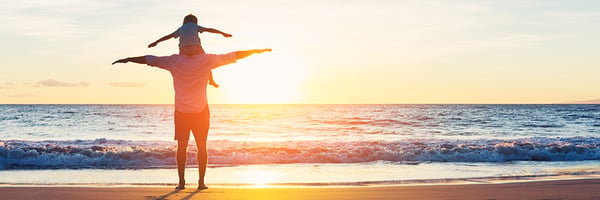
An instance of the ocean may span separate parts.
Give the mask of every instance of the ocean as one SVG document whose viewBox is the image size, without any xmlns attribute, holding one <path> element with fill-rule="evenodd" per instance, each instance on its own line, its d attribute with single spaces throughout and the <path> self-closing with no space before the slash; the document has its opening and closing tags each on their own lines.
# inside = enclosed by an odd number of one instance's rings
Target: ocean
<svg viewBox="0 0 600 200">
<path fill-rule="evenodd" d="M 404 105 L 400 104 L 382 105 L 211 105 L 211 127 L 208 138 L 209 164 L 206 179 L 207 185 L 235 186 L 278 185 L 311 185 L 315 186 L 471 182 L 569 176 L 583 177 L 600 175 L 600 105 Z M 174 154 L 177 145 L 173 139 L 173 105 L 0 105 L 0 184 L 21 185 L 174 185 L 177 180 Z M 186 179 L 190 182 L 197 179 L 195 148 L 191 142 Z"/>
</svg>

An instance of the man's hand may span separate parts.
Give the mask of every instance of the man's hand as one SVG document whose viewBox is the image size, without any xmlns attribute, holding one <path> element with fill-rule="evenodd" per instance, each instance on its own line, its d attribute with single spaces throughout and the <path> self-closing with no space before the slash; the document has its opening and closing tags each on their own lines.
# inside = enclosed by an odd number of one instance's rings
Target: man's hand
<svg viewBox="0 0 600 200">
<path fill-rule="evenodd" d="M 232 35 L 227 33 L 226 33 L 221 34 L 225 37 L 228 37 L 226 38 L 232 37 Z"/>
<path fill-rule="evenodd" d="M 131 57 L 120 59 L 112 63 L 112 65 L 116 64 L 117 63 L 124 63 L 131 62 L 141 64 L 147 64 L 146 60 L 146 56 L 138 56 L 136 57 Z"/>
<path fill-rule="evenodd" d="M 255 50 L 257 54 L 258 53 L 269 52 L 273 50 L 271 48 L 267 48 L 265 49 L 259 49 Z"/>
<path fill-rule="evenodd" d="M 111 64 L 113 65 L 117 63 L 127 63 L 129 60 L 129 58 L 123 58 L 125 59 L 120 59 L 116 61 L 115 61 Z"/>
<path fill-rule="evenodd" d="M 156 46 L 157 44 L 158 43 L 154 42 L 150 44 L 149 43 L 148 48 L 150 48 Z"/>
<path fill-rule="evenodd" d="M 272 49 L 268 48 L 264 48 L 266 49 L 255 49 L 249 50 L 237 51 L 235 52 L 236 56 L 236 59 L 242 59 L 247 57 L 253 54 L 264 53 L 262 52 L 272 51 Z"/>
</svg>

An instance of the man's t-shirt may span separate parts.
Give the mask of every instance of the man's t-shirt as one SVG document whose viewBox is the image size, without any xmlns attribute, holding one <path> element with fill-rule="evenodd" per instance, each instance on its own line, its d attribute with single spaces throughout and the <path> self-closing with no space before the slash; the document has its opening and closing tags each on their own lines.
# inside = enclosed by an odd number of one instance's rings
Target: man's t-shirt
<svg viewBox="0 0 600 200">
<path fill-rule="evenodd" d="M 170 56 L 159 57 L 148 55 L 145 58 L 148 65 L 164 69 L 169 71 L 173 78 L 173 84 L 175 92 L 175 107 L 179 112 L 188 113 L 200 113 L 207 104 L 207 100 L 206 89 L 210 70 L 218 67 L 236 62 L 236 55 L 233 51 L 232 53 L 216 55 L 214 54 L 206 54 L 191 56 L 187 56 L 175 54 Z"/>
<path fill-rule="evenodd" d="M 176 38 L 180 37 L 179 38 L 179 46 L 180 48 L 188 45 L 201 45 L 200 39 L 198 35 L 198 33 L 200 33 L 204 32 L 206 28 L 205 28 L 194 23 L 185 23 L 179 28 L 174 32 L 171 34 Z"/>
</svg>

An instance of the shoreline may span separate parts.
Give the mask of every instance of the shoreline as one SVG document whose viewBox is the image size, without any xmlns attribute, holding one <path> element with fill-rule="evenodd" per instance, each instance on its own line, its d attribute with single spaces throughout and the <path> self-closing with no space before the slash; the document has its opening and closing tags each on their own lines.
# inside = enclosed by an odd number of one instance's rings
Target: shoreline
<svg viewBox="0 0 600 200">
<path fill-rule="evenodd" d="M 192 187 L 182 190 L 175 190 L 171 187 L 164 186 L 160 187 L 103 187 L 49 186 L 34 187 L 26 186 L 8 186 L 0 185 L 0 196 L 7 199 L 130 199 L 219 199 L 600 199 L 600 195 L 597 191 L 600 186 L 600 178 L 587 178 L 589 179 L 532 181 L 511 183 L 485 183 L 463 184 L 427 185 L 403 185 L 385 186 L 323 187 L 249 187 L 245 188 L 213 187 L 206 190 L 198 191 Z"/>
<path fill-rule="evenodd" d="M 450 179 L 430 180 L 424 181 L 420 180 L 416 181 L 380 181 L 350 182 L 328 183 L 277 183 L 255 184 L 248 183 L 246 184 L 225 184 L 221 183 L 209 184 L 210 188 L 230 188 L 234 189 L 253 188 L 349 188 L 372 187 L 395 187 L 418 186 L 442 186 L 465 185 L 510 184 L 543 182 L 562 181 L 593 180 L 600 180 L 600 174 L 595 174 L 591 175 L 569 175 L 547 176 L 531 176 L 482 178 Z M 59 183 L 53 184 L 33 183 L 0 183 L 0 187 L 29 187 L 33 188 L 38 187 L 62 187 L 85 188 L 152 188 L 175 187 L 176 183 L 162 183 L 158 184 L 152 183 L 111 183 L 107 184 L 83 183 Z M 186 187 L 191 188 L 197 187 L 193 184 L 186 184 Z"/>
<path fill-rule="evenodd" d="M 440 179 L 418 180 L 399 180 L 379 181 L 345 182 L 334 182 L 328 183 L 324 182 L 304 183 L 262 183 L 258 184 L 246 183 L 220 183 L 208 184 L 214 188 L 335 188 L 368 187 L 394 187 L 417 186 L 438 186 L 492 184 L 504 184 L 559 181 L 590 180 L 600 180 L 600 174 L 595 173 L 591 174 L 564 175 L 524 176 L 492 177 L 457 178 L 458 179 Z M 63 187 L 86 188 L 126 188 L 149 187 L 153 188 L 170 187 L 174 187 L 176 183 L 14 183 L 0 182 L 0 187 Z M 197 187 L 193 184 L 187 184 L 186 187 Z"/>
</svg>

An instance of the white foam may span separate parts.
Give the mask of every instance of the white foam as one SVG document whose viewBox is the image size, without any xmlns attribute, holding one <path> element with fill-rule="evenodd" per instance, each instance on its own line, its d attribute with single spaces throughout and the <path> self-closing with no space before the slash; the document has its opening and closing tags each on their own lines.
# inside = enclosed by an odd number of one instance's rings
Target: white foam
<svg viewBox="0 0 600 200">
<path fill-rule="evenodd" d="M 559 138 L 549 138 L 540 137 L 511 140 L 408 140 L 394 142 L 386 141 L 361 141 L 339 142 L 316 141 L 258 142 L 218 140 L 209 142 L 209 164 L 232 164 L 236 165 L 257 164 L 305 163 L 365 163 L 379 161 L 385 161 L 402 163 L 437 162 L 496 162 L 519 161 L 576 161 L 600 159 L 600 138 L 589 137 Z M 40 141 L 0 140 L 0 169 L 50 169 L 73 168 L 106 168 L 125 169 L 170 168 L 175 165 L 175 146 L 174 142 L 156 141 L 136 141 L 98 139 L 92 140 Z M 195 157 L 195 147 L 191 144 L 189 157 Z M 195 164 L 195 159 L 189 159 L 189 164 Z"/>
</svg>

